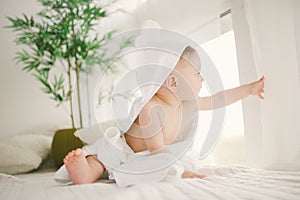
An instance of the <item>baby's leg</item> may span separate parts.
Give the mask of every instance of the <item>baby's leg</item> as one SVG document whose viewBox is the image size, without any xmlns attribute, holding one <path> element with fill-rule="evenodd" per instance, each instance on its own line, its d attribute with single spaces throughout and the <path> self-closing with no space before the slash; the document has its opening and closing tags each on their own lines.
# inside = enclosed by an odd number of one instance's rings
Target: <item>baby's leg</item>
<svg viewBox="0 0 300 200">
<path fill-rule="evenodd" d="M 201 179 L 207 177 L 205 175 L 201 174 L 186 170 L 186 171 L 183 172 L 182 177 L 183 178 L 200 178 Z"/>
<path fill-rule="evenodd" d="M 95 156 L 91 156 L 85 157 L 81 149 L 76 149 L 67 154 L 65 158 L 64 157 L 64 162 L 68 172 L 70 178 L 74 184 L 83 184 L 95 182 L 98 178 L 99 179 L 105 170 L 104 166 L 103 165 Z"/>
</svg>

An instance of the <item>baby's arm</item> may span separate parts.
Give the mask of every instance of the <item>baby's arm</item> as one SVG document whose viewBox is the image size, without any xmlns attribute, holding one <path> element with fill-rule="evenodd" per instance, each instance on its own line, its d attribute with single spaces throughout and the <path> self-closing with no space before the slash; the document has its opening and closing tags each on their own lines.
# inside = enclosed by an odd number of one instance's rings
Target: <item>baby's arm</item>
<svg viewBox="0 0 300 200">
<path fill-rule="evenodd" d="M 262 99 L 265 98 L 261 95 L 264 91 L 264 76 L 257 81 L 234 88 L 223 91 L 216 94 L 212 96 L 206 97 L 198 97 L 198 106 L 199 110 L 209 110 L 218 108 L 229 105 L 238 101 L 250 95 L 255 95 Z"/>
<path fill-rule="evenodd" d="M 151 102 L 148 102 L 142 110 L 139 115 L 139 123 L 143 137 L 144 140 L 147 146 L 149 151 L 155 153 L 160 151 L 164 149 L 165 145 L 164 136 L 162 130 L 161 123 L 159 117 L 160 108 L 159 105 L 156 105 Z"/>
<path fill-rule="evenodd" d="M 164 115 L 160 106 L 156 104 L 156 105 L 150 102 L 145 105 L 145 106 L 142 110 L 139 115 L 139 124 L 142 131 L 143 136 L 148 148 L 148 150 L 152 153 L 170 153 L 166 147 L 165 145 L 164 136 L 162 129 L 162 123 L 160 119 L 164 119 Z M 185 169 L 181 176 L 183 178 L 203 178 L 207 177 L 205 175 L 186 170 Z"/>
</svg>

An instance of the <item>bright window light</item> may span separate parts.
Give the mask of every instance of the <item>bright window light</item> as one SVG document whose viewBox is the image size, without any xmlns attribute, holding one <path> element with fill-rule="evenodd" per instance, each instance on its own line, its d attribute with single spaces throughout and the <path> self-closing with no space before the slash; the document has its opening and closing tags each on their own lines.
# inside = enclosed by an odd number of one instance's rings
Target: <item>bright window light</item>
<svg viewBox="0 0 300 200">
<path fill-rule="evenodd" d="M 240 85 L 238 70 L 235 41 L 234 36 L 234 31 L 230 31 L 216 38 L 201 45 L 213 61 L 214 62 L 222 80 L 225 89 L 236 87 Z M 243 135 L 244 130 L 243 121 L 242 108 L 241 101 L 240 101 L 227 107 L 226 108 L 226 117 L 223 132 L 224 137 L 230 136 Z"/>
<path fill-rule="evenodd" d="M 215 149 L 212 153 L 215 159 L 216 164 L 240 164 L 244 162 L 244 128 L 241 101 L 226 107 L 225 120 L 221 137 Z M 238 71 L 235 40 L 233 31 L 229 31 L 222 35 L 201 45 L 213 61 L 214 62 L 222 80 L 225 89 L 236 87 L 240 85 Z M 199 152 L 210 125 L 212 111 L 199 111 L 199 130 L 193 148 Z M 210 95 L 204 83 L 202 90 L 200 92 L 200 96 Z"/>
</svg>

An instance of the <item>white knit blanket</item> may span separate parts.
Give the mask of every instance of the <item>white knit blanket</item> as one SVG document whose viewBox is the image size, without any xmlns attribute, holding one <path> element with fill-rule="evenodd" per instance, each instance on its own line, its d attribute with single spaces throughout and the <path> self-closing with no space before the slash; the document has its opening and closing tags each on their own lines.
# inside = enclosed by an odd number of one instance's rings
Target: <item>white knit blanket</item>
<svg viewBox="0 0 300 200">
<path fill-rule="evenodd" d="M 14 176 L 4 174 L 0 174 L 0 199 L 10 200 L 17 199 L 39 200 L 44 199 L 62 199 L 66 200 L 81 199 L 87 199 L 91 200 L 96 199 L 112 199 L 119 200 L 124 199 L 137 200 L 141 199 L 146 200 L 159 199 L 203 199 L 218 200 L 222 199 L 226 200 L 243 199 L 251 199 L 264 200 L 275 199 L 296 200 L 300 200 L 300 171 L 275 171 L 256 169 L 239 166 L 232 166 L 228 167 L 220 166 L 204 167 L 197 170 L 209 176 L 204 179 L 185 179 L 173 182 L 163 182 L 142 184 L 126 188 L 118 188 L 115 183 L 107 183 L 99 181 L 97 183 L 82 185 L 76 185 L 62 186 L 56 183 L 53 179 L 54 172 L 42 173 L 36 173 Z"/>
</svg>

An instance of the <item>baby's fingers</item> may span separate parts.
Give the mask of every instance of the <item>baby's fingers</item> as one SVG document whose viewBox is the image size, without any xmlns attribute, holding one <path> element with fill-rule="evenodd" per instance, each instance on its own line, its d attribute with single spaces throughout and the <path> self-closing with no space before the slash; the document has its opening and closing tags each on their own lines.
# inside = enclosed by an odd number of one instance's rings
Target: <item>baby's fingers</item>
<svg viewBox="0 0 300 200">
<path fill-rule="evenodd" d="M 262 93 L 260 93 L 258 94 L 259 98 L 261 98 L 263 101 L 264 97 L 262 94 Z"/>
<path fill-rule="evenodd" d="M 263 75 L 257 82 L 257 83 L 263 87 L 264 87 L 264 79 L 265 79 Z"/>
</svg>

